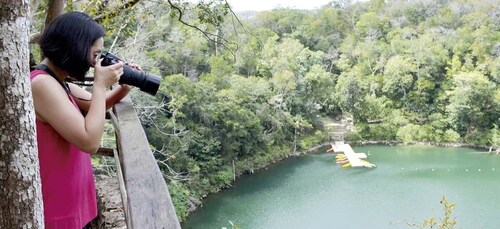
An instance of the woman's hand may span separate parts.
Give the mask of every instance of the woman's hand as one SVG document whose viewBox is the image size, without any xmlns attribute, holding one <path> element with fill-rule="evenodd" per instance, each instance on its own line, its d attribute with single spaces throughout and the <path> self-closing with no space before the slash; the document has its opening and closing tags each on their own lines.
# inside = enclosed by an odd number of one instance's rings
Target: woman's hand
<svg viewBox="0 0 500 229">
<path fill-rule="evenodd" d="M 138 65 L 134 63 L 124 63 L 127 65 L 136 70 L 141 71 L 142 71 L 142 68 Z M 127 92 L 129 92 L 132 88 L 133 87 L 127 84 L 120 84 L 121 88 Z"/>
<path fill-rule="evenodd" d="M 134 63 L 126 63 L 126 65 L 128 65 L 133 68 L 137 70 L 142 71 L 142 68 L 138 65 Z"/>
<path fill-rule="evenodd" d="M 113 85 L 118 82 L 118 81 L 120 77 L 123 73 L 123 69 L 124 63 L 120 61 L 121 62 L 108 66 L 102 66 L 101 63 L 102 59 L 97 59 L 94 68 L 94 86 L 101 86 L 105 88 L 111 87 Z"/>
</svg>

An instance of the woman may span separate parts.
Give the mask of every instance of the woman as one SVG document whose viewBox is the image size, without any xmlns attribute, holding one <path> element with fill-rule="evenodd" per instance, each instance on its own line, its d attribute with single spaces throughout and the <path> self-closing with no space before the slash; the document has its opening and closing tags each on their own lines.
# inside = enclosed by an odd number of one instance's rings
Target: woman
<svg viewBox="0 0 500 229">
<path fill-rule="evenodd" d="M 45 58 L 30 74 L 32 91 L 36 115 L 36 124 L 44 209 L 45 228 L 84 228 L 97 214 L 97 204 L 90 155 L 97 151 L 103 133 L 106 109 L 122 99 L 129 91 L 130 87 L 126 85 L 122 85 L 111 91 L 106 90 L 116 83 L 123 72 L 123 63 L 119 63 L 105 67 L 101 66 L 99 55 L 103 47 L 103 37 L 105 33 L 102 27 L 86 14 L 78 12 L 70 12 L 56 18 L 51 24 L 46 27 L 39 44 Z M 82 80 L 91 66 L 94 66 L 94 82 L 91 94 L 77 85 L 64 82 L 68 78 Z M 86 111 L 84 116 L 81 111 Z"/>
</svg>

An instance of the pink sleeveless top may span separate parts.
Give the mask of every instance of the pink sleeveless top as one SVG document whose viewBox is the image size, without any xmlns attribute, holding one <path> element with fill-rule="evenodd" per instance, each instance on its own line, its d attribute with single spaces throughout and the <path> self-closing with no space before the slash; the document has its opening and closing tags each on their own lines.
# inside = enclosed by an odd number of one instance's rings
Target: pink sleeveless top
<svg viewBox="0 0 500 229">
<path fill-rule="evenodd" d="M 80 229 L 97 216 L 97 207 L 96 194 L 91 163 L 90 155 L 82 151 L 67 141 L 46 122 L 36 119 L 36 124 L 38 147 L 38 152 L 44 209 L 45 229 Z M 32 80 L 40 74 L 48 74 L 40 70 L 31 71 L 30 78 Z M 69 96 L 76 109 L 79 109 L 73 98 Z"/>
</svg>

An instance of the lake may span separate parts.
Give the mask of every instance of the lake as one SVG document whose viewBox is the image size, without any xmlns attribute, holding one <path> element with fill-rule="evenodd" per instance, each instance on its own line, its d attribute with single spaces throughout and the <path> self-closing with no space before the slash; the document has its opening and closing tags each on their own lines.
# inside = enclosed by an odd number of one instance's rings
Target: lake
<svg viewBox="0 0 500 229">
<path fill-rule="evenodd" d="M 229 188 L 204 200 L 203 206 L 194 211 L 182 225 L 183 229 L 198 228 L 232 228 L 231 223 L 241 229 L 254 228 L 270 229 L 311 228 L 419 228 L 408 226 L 414 223 L 421 224 L 431 217 L 438 219 L 444 216 L 443 205 L 439 203 L 443 196 L 451 203 L 456 205 L 452 216 L 456 218 L 457 228 L 498 228 L 500 224 L 500 214 L 497 209 L 500 204 L 500 156 L 485 154 L 485 150 L 466 148 L 447 148 L 428 146 L 375 146 L 352 147 L 356 151 L 368 154 L 368 161 L 377 165 L 377 168 L 342 168 L 335 163 L 335 157 L 322 149 L 316 153 L 287 159 L 251 175 L 242 176 Z"/>
</svg>

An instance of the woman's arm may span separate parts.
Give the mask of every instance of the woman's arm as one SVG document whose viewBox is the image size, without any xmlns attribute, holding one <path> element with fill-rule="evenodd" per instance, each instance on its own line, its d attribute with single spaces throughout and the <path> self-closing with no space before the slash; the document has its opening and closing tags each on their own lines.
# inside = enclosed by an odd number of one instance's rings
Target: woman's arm
<svg viewBox="0 0 500 229">
<path fill-rule="evenodd" d="M 131 86 L 124 84 L 120 84 L 120 85 L 111 90 L 106 93 L 106 110 L 107 110 L 120 101 L 129 93 L 132 88 Z M 87 112 L 90 104 L 90 99 L 92 94 L 75 84 L 69 84 L 72 95 L 74 96 L 79 108 Z M 142 70 L 140 66 L 136 64 L 132 63 L 125 63 L 135 69 L 140 71 Z"/>
<path fill-rule="evenodd" d="M 99 62 L 99 67 L 95 70 L 96 78 L 92 92 L 92 97 L 89 103 L 87 115 L 84 117 L 68 98 L 66 92 L 56 80 L 48 75 L 40 75 L 31 81 L 35 110 L 38 118 L 52 126 L 61 136 L 84 152 L 93 153 L 97 151 L 103 133 L 106 108 L 106 88 L 118 81 L 120 75 L 123 74 L 123 69 L 121 64 L 117 64 L 105 67 L 101 67 Z"/>
<path fill-rule="evenodd" d="M 44 76 L 40 75 L 31 82 L 32 87 L 34 104 L 37 116 L 41 120 L 46 122 L 51 126 L 64 138 L 69 142 L 85 152 L 94 153 L 98 148 L 103 131 L 105 110 L 105 96 L 106 88 L 102 86 L 94 87 L 92 103 L 89 103 L 89 112 L 85 118 L 76 107 L 69 100 L 65 91 L 57 81 L 48 75 Z"/>
<path fill-rule="evenodd" d="M 69 83 L 69 86 L 72 94 L 80 109 L 85 110 L 83 111 L 88 111 L 90 105 L 90 101 L 92 94 L 77 85 Z M 123 84 L 116 87 L 112 90 L 106 92 L 106 110 L 107 110 L 117 103 L 126 96 L 132 87 L 128 85 L 123 85 Z"/>
</svg>

